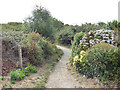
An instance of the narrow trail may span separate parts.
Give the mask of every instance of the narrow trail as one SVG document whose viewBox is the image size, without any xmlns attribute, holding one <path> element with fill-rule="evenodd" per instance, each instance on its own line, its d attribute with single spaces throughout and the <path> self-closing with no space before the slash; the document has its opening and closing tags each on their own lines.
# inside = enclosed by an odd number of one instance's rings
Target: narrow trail
<svg viewBox="0 0 120 90">
<path fill-rule="evenodd" d="M 45 87 L 48 88 L 75 88 L 78 84 L 79 86 L 79 84 L 70 73 L 67 69 L 66 63 L 67 63 L 71 54 L 71 50 L 64 47 L 58 46 L 56 47 L 61 48 L 59 49 L 63 50 L 64 54 L 61 59 L 55 67 L 54 71 L 52 72 L 48 79 L 48 82 L 47 82 Z"/>
</svg>

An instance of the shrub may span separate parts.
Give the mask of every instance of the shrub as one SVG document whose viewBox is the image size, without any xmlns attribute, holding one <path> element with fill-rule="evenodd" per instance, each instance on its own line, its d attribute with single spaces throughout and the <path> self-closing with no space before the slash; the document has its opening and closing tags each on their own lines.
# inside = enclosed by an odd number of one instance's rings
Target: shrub
<svg viewBox="0 0 120 90">
<path fill-rule="evenodd" d="M 16 80 L 20 80 L 24 79 L 25 76 L 23 72 L 19 69 L 15 71 L 11 71 L 10 74 L 10 79 L 11 83 L 15 83 Z"/>
<path fill-rule="evenodd" d="M 37 41 L 41 39 L 42 38 L 40 34 L 39 33 L 31 32 L 33 33 L 29 33 L 28 36 L 28 45 L 31 46 L 31 42 L 34 41 L 36 42 Z"/>
<path fill-rule="evenodd" d="M 36 73 L 37 71 L 37 69 L 33 66 L 31 65 L 27 67 L 24 69 L 28 69 L 30 73 Z"/>
<path fill-rule="evenodd" d="M 35 67 L 31 65 L 25 68 L 19 69 L 15 71 L 11 71 L 10 74 L 10 80 L 12 84 L 14 84 L 16 80 L 20 80 L 24 79 L 25 76 L 29 76 L 31 72 L 32 73 L 36 73 L 37 71 Z"/>
<path fill-rule="evenodd" d="M 58 33 L 56 36 L 57 40 L 57 42 L 63 45 L 67 45 L 70 46 L 71 44 L 71 40 L 73 40 L 74 35 L 73 31 L 72 31 L 68 28 L 64 30 L 62 30 L 59 32 Z"/>
<path fill-rule="evenodd" d="M 84 67 L 85 66 L 85 62 L 84 61 L 86 52 L 85 51 L 81 51 L 80 54 L 80 58 L 77 56 L 74 57 L 73 65 L 77 71 L 78 70 L 82 68 L 80 67 Z"/>
<path fill-rule="evenodd" d="M 83 38 L 84 34 L 83 32 L 78 32 L 80 33 L 77 33 L 74 35 L 74 39 L 75 45 L 79 45 L 81 39 Z"/>
<path fill-rule="evenodd" d="M 71 58 L 71 63 L 73 63 L 73 58 L 72 57 L 75 57 L 76 55 L 80 57 L 80 52 L 81 50 L 79 46 L 80 41 L 84 35 L 84 33 L 82 32 L 78 33 L 74 36 L 74 42 L 72 44 L 72 53 Z"/>
<path fill-rule="evenodd" d="M 24 76 L 29 76 L 31 72 L 32 73 L 36 73 L 37 71 L 35 67 L 31 65 L 25 68 L 22 68 L 22 72 L 26 75 Z"/>
<path fill-rule="evenodd" d="M 100 43 L 98 44 L 97 44 L 92 47 L 91 47 L 85 51 L 81 51 L 79 54 L 79 57 L 78 55 L 73 58 L 73 65 L 75 68 L 77 70 L 82 74 L 88 77 L 89 78 L 98 77 L 102 83 L 105 83 L 110 85 L 111 84 L 113 84 L 108 82 L 112 80 L 114 86 L 114 82 L 118 84 L 119 84 L 120 76 L 120 58 L 119 60 L 120 55 L 119 52 L 120 54 L 120 49 L 118 47 L 105 43 Z"/>
<path fill-rule="evenodd" d="M 29 33 L 28 36 L 27 51 L 28 56 L 27 54 L 29 61 L 30 59 L 30 63 L 36 65 L 41 64 L 52 55 L 56 54 L 56 51 L 57 49 L 55 45 L 50 43 L 50 42 L 46 40 L 42 37 L 41 36 L 40 34 L 33 32 L 31 33 Z"/>
<path fill-rule="evenodd" d="M 24 76 L 29 76 L 30 75 L 29 70 L 29 68 L 27 66 L 26 68 L 22 68 L 22 72 L 26 75 Z"/>
<path fill-rule="evenodd" d="M 79 72 L 84 74 L 87 76 L 93 77 L 96 76 L 94 77 L 99 77 L 101 81 L 106 81 L 113 80 L 111 81 L 120 80 L 118 79 L 119 77 L 119 73 L 120 75 L 119 70 L 120 70 L 120 66 L 119 62 L 120 62 L 119 56 L 120 58 L 119 51 L 118 47 L 116 47 L 106 43 L 100 43 L 98 44 L 97 44 L 90 48 L 86 51 L 85 62 L 85 66 L 81 69 L 79 69 Z M 86 69 L 86 73 L 85 71 Z M 84 73 L 83 72 L 84 70 Z"/>
<path fill-rule="evenodd" d="M 0 76 L 0 81 L 3 80 L 4 77 L 2 76 Z"/>
<path fill-rule="evenodd" d="M 36 64 L 34 65 L 38 64 L 41 64 L 44 59 L 43 53 L 44 55 L 44 53 L 41 46 L 38 45 L 39 40 L 38 42 L 36 41 L 31 41 L 31 45 L 29 46 L 27 46 L 27 52 L 28 56 L 27 54 L 29 60 L 31 64 Z"/>
</svg>

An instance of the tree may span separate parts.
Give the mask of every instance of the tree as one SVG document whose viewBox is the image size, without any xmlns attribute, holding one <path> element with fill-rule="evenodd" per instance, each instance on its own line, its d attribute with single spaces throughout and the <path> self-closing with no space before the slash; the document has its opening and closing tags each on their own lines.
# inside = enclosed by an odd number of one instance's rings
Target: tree
<svg viewBox="0 0 120 90">
<path fill-rule="evenodd" d="M 69 45 L 67 46 L 71 45 L 71 39 L 72 41 L 74 37 L 74 33 L 71 27 L 72 26 L 66 26 L 62 29 L 64 30 L 59 31 L 56 35 L 56 39 L 58 43 L 65 45 Z"/>
<path fill-rule="evenodd" d="M 50 15 L 49 11 L 44 8 L 40 6 L 41 7 L 37 6 L 36 5 L 36 9 L 33 11 L 33 15 L 32 16 L 27 18 L 25 21 L 25 31 L 31 32 L 34 31 L 40 33 L 38 34 L 42 34 L 42 36 L 46 37 L 53 38 L 55 30 L 52 16 Z"/>
<path fill-rule="evenodd" d="M 56 31 L 60 31 L 62 27 L 63 28 L 64 27 L 64 23 L 54 18 L 53 17 L 54 24 L 54 28 L 55 26 Z"/>
<path fill-rule="evenodd" d="M 109 28 L 107 29 L 114 30 L 117 28 L 118 28 L 118 24 L 117 20 L 113 20 L 112 22 L 108 22 L 107 27 Z"/>
</svg>

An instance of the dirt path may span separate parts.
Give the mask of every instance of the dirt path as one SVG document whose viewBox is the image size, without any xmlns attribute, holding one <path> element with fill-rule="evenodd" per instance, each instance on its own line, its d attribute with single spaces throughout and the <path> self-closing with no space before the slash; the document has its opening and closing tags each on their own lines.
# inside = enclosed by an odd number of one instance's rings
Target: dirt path
<svg viewBox="0 0 120 90">
<path fill-rule="evenodd" d="M 57 47 L 63 50 L 64 54 L 61 59 L 55 67 L 55 69 L 51 74 L 49 77 L 48 81 L 45 87 L 48 88 L 74 88 L 80 84 L 73 78 L 73 77 L 67 69 L 66 63 L 67 63 L 69 58 L 71 54 L 71 50 L 64 47 L 58 46 Z"/>
</svg>

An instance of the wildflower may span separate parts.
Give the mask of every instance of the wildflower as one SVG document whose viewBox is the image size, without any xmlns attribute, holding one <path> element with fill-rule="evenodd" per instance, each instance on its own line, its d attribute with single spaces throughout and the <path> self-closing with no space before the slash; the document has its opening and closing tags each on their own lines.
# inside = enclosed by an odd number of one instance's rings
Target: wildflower
<svg viewBox="0 0 120 90">
<path fill-rule="evenodd" d="M 86 54 L 86 52 L 82 50 L 80 53 L 80 55 L 82 55 Z"/>
<path fill-rule="evenodd" d="M 80 58 L 77 56 L 74 57 L 74 62 L 78 60 Z"/>
<path fill-rule="evenodd" d="M 79 60 L 81 61 L 79 62 L 83 62 L 85 57 L 86 52 L 82 50 L 80 53 L 81 56 Z"/>
</svg>

